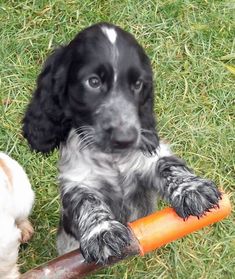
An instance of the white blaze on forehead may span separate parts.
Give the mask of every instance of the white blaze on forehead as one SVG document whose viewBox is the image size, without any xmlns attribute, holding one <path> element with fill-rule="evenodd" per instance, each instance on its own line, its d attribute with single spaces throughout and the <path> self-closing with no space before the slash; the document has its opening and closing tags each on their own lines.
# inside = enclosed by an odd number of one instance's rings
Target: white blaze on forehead
<svg viewBox="0 0 235 279">
<path fill-rule="evenodd" d="M 116 42 L 117 34 L 115 30 L 113 29 L 115 28 L 105 27 L 107 26 L 103 26 L 101 27 L 103 34 L 104 32 L 105 37 L 106 35 L 108 39 L 113 45 Z"/>
</svg>

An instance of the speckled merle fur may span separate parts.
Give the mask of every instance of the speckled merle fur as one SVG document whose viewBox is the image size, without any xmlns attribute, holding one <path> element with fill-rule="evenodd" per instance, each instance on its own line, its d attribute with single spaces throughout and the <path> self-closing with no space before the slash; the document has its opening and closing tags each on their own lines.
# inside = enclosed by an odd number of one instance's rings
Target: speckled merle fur
<svg viewBox="0 0 235 279">
<path fill-rule="evenodd" d="M 162 197 L 170 203 L 181 217 L 186 218 L 190 215 L 200 216 L 218 204 L 220 194 L 212 181 L 196 176 L 186 165 L 184 161 L 176 157 L 170 150 L 169 146 L 160 141 L 157 134 L 153 108 L 153 86 L 151 65 L 147 56 L 142 48 L 130 34 L 111 24 L 102 23 L 91 26 L 79 33 L 69 44 L 58 49 L 48 58 L 42 71 L 38 78 L 36 90 L 26 112 L 23 122 L 23 133 L 32 148 L 43 153 L 47 153 L 60 146 L 59 177 L 62 204 L 60 225 L 57 239 L 58 252 L 62 254 L 79 247 L 87 261 L 95 261 L 103 264 L 107 262 L 110 256 L 120 256 L 125 246 L 129 244 L 131 236 L 126 226 L 128 222 L 146 215 L 154 210 L 157 197 Z"/>
</svg>

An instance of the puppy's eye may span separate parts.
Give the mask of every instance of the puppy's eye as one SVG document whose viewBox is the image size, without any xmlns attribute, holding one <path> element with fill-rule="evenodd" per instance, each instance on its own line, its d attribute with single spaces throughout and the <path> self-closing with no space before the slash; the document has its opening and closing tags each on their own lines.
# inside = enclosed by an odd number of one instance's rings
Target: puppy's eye
<svg viewBox="0 0 235 279">
<path fill-rule="evenodd" d="M 88 85 L 92 88 L 96 89 L 101 88 L 99 87 L 103 84 L 102 83 L 99 77 L 97 76 L 93 76 L 89 78 L 88 81 Z"/>
<path fill-rule="evenodd" d="M 140 79 L 138 79 L 133 85 L 133 89 L 138 92 L 140 92 L 143 86 L 143 81 Z"/>
</svg>

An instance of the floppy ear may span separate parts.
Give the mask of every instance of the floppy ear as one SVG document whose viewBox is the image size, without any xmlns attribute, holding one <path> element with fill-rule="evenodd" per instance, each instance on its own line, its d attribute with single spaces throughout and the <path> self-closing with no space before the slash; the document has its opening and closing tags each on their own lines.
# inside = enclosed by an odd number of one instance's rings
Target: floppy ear
<svg viewBox="0 0 235 279">
<path fill-rule="evenodd" d="M 70 120 L 65 115 L 64 109 L 65 105 L 64 100 L 64 93 L 65 95 L 67 77 L 70 61 L 69 53 L 67 52 L 65 47 L 55 50 L 53 54 L 49 56 L 49 57 L 45 63 L 44 67 L 37 80 L 37 87 L 34 93 L 31 101 L 26 111 L 23 121 L 23 135 L 28 141 L 32 149 L 45 153 L 47 153 L 58 147 L 60 142 L 66 139 L 68 133 L 71 127 Z"/>
<path fill-rule="evenodd" d="M 144 154 L 149 155 L 150 155 L 155 152 L 155 151 L 159 145 L 159 139 L 156 128 L 156 121 L 153 108 L 154 99 L 153 96 L 153 92 L 152 81 L 151 84 L 150 88 L 146 89 L 149 92 L 145 92 L 146 96 L 145 100 L 144 101 L 140 106 L 139 115 L 140 113 L 140 119 L 142 131 L 142 136 L 141 149 Z"/>
</svg>

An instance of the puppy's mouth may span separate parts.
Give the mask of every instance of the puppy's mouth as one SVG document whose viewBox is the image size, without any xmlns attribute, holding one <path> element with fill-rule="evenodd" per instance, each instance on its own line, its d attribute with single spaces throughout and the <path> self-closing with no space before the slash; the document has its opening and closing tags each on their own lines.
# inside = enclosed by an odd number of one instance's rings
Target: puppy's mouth
<svg viewBox="0 0 235 279">
<path fill-rule="evenodd" d="M 121 154 L 126 154 L 130 152 L 130 151 L 138 148 L 136 147 L 138 146 L 135 145 L 131 146 L 127 148 L 115 148 L 111 146 L 112 147 L 108 147 L 103 150 L 104 153 L 112 154 L 116 155 Z"/>
<path fill-rule="evenodd" d="M 108 154 L 126 154 L 133 150 L 134 150 L 138 149 L 139 145 L 139 140 L 138 135 L 134 141 L 118 142 L 117 142 L 110 140 L 106 141 L 96 142 L 96 145 L 100 151 L 101 151 Z"/>
</svg>

